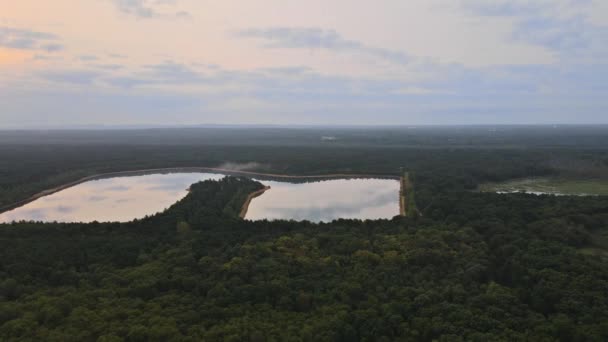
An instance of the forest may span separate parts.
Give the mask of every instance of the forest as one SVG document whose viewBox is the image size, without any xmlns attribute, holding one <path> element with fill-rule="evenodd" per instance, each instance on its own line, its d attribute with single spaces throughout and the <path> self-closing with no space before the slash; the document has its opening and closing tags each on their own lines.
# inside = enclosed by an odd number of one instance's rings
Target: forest
<svg viewBox="0 0 608 342">
<path fill-rule="evenodd" d="M 608 197 L 587 197 L 481 193 L 473 190 L 482 182 L 551 175 L 603 178 L 607 176 L 608 152 L 599 146 L 602 134 L 585 147 L 574 148 L 566 141 L 543 147 L 530 140 L 525 148 L 511 146 L 520 136 L 490 148 L 481 143 L 464 148 L 438 145 L 412 146 L 401 137 L 388 146 L 371 143 L 334 145 L 293 141 L 291 146 L 207 144 L 190 140 L 166 145 L 121 142 L 117 145 L 96 141 L 86 144 L 64 142 L 24 144 L 18 141 L 0 146 L 0 202 L 3 206 L 48 188 L 94 173 L 154 167 L 217 166 L 226 163 L 257 163 L 257 169 L 292 174 L 317 174 L 340 172 L 399 174 L 401 166 L 408 172 L 419 215 L 381 220 L 337 220 L 329 223 L 242 220 L 237 216 L 246 197 L 263 185 L 247 178 L 233 177 L 193 184 L 188 195 L 164 212 L 132 222 L 83 224 L 22 222 L 0 225 L 0 341 L 603 341 L 608 340 Z M 353 132 L 331 134 L 352 137 Z"/>
</svg>

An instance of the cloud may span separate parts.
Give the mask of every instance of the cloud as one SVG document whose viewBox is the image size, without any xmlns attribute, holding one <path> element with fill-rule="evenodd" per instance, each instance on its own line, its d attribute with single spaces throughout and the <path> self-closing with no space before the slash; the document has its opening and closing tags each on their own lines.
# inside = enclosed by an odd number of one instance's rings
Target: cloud
<svg viewBox="0 0 608 342">
<path fill-rule="evenodd" d="M 60 83 L 64 83 L 80 85 L 85 85 L 92 84 L 99 75 L 100 77 L 100 73 L 94 71 L 86 70 L 64 70 L 60 71 L 46 71 L 39 74 L 39 76 L 46 80 L 55 82 Z"/>
<path fill-rule="evenodd" d="M 192 17 L 191 14 L 185 11 L 179 11 L 175 13 L 175 17 L 178 18 L 187 19 Z"/>
<path fill-rule="evenodd" d="M 124 68 L 124 66 L 119 64 L 93 64 L 92 67 L 105 70 L 114 71 L 119 70 Z"/>
<path fill-rule="evenodd" d="M 188 12 L 181 10 L 172 12 L 169 10 L 177 4 L 177 0 L 110 0 L 114 3 L 118 10 L 126 14 L 141 18 L 158 18 L 162 17 L 169 18 L 175 18 L 182 19 L 191 17 Z"/>
<path fill-rule="evenodd" d="M 8 48 L 26 50 L 34 50 L 50 52 L 55 52 L 63 49 L 63 45 L 59 44 L 57 36 L 53 34 L 21 29 L 0 26 L 0 46 Z"/>
<path fill-rule="evenodd" d="M 113 0 L 118 9 L 124 13 L 137 16 L 143 18 L 150 18 L 158 15 L 152 7 L 149 7 L 146 0 Z"/>
<path fill-rule="evenodd" d="M 35 61 L 50 61 L 54 60 L 56 61 L 60 60 L 63 60 L 63 57 L 56 55 L 37 54 L 33 57 L 34 62 Z"/>
<path fill-rule="evenodd" d="M 409 78 L 395 78 L 342 76 L 325 74 L 300 65 L 248 70 L 231 70 L 203 65 L 184 64 L 169 60 L 164 62 L 112 70 L 100 70 L 93 64 L 90 69 L 56 70 L 35 74 L 46 80 L 66 84 L 88 86 L 68 88 L 52 86 L 53 92 L 30 95 L 37 101 L 22 102 L 23 95 L 11 96 L 10 88 L 0 91 L 0 101 L 7 104 L 7 114 L 18 109 L 21 113 L 29 111 L 32 119 L 51 108 L 64 122 L 87 123 L 87 118 L 119 123 L 164 123 L 169 115 L 175 124 L 204 123 L 338 123 L 349 122 L 361 124 L 388 122 L 407 124 L 441 123 L 446 124 L 486 123 L 591 122 L 598 120 L 608 107 L 605 97 L 608 65 L 538 65 L 473 68 L 456 64 L 414 63 L 408 69 L 428 76 Z M 5 122 L 27 122 L 28 115 L 11 118 L 10 113 Z M 82 115 L 84 111 L 91 112 L 90 116 Z"/>
<path fill-rule="evenodd" d="M 261 72 L 262 71 L 273 74 L 299 75 L 301 75 L 311 71 L 313 70 L 309 67 L 303 66 L 293 66 L 289 67 L 281 67 L 269 68 L 261 69 Z"/>
<path fill-rule="evenodd" d="M 127 186 L 123 185 L 113 185 L 115 186 L 111 186 L 104 189 L 102 190 L 107 192 L 109 191 L 112 191 L 123 192 L 131 190 L 131 188 Z"/>
<path fill-rule="evenodd" d="M 546 17 L 529 17 L 520 21 L 513 32 L 513 36 L 516 40 L 525 41 L 554 50 L 561 51 L 571 51 L 572 49 L 585 48 L 591 44 L 589 37 L 586 33 L 590 29 L 595 29 L 586 24 L 584 18 L 580 17 L 565 19 L 558 19 Z"/>
<path fill-rule="evenodd" d="M 278 124 L 409 124 L 573 123 L 608 123 L 604 114 L 607 110 L 605 77 L 607 72 L 596 75 L 593 68 L 584 73 L 557 71 L 553 68 L 541 69 L 534 67 L 519 70 L 449 71 L 448 79 L 418 84 L 404 81 L 332 77 L 311 73 L 303 79 L 287 77 L 270 77 L 261 73 L 241 75 L 248 83 L 236 82 L 236 87 L 214 86 L 186 90 L 146 88 L 136 89 L 110 88 L 98 86 L 67 88 L 54 86 L 27 91 L 0 87 L 0 101 L 3 105 L 5 115 L 0 127 L 34 127 L 95 124 L 160 124 L 171 125 L 208 123 L 231 124 L 271 123 Z M 430 90 L 423 92 L 397 92 L 409 86 L 415 86 Z M 41 120 L 48 117 L 51 112 L 53 120 Z M 235 82 L 225 78 L 224 82 Z"/>
<path fill-rule="evenodd" d="M 337 16 L 329 30 L 318 16 L 319 4 L 308 4 L 297 8 L 279 1 L 275 4 L 231 4 L 213 6 L 213 14 L 202 2 L 145 0 L 102 0 L 108 11 L 127 20 L 102 32 L 77 20 L 93 16 L 99 7 L 79 6 L 63 25 L 57 26 L 52 13 L 42 14 L 34 28 L 52 27 L 55 34 L 32 31 L 34 27 L 6 28 L 14 22 L 27 21 L 25 10 L 16 11 L 16 17 L 0 25 L 0 50 L 10 46 L 10 63 L 0 56 L 0 81 L 1 125 L 85 124 L 89 123 L 126 124 L 251 123 L 403 123 L 572 122 L 606 122 L 608 103 L 606 91 L 608 40 L 605 2 L 578 0 L 455 0 L 448 4 L 438 0 L 429 5 L 423 0 L 413 2 L 385 1 L 381 5 L 354 1 L 347 16 Z M 213 16 L 209 21 L 175 22 L 173 18 L 189 16 L 182 9 Z M 275 15 L 285 19 L 298 18 L 295 23 L 271 24 Z M 62 49 L 69 36 L 71 52 L 48 53 Z M 158 44 L 152 43 L 168 35 L 180 38 Z M 344 9 L 334 4 L 323 10 L 338 12 Z M 215 39 L 228 32 L 233 41 Z M 26 9 L 34 0 L 17 1 Z M 355 34 L 363 25 L 368 28 L 363 36 Z M 94 50 L 83 38 L 96 40 Z M 194 42 L 191 48 L 184 49 L 184 42 Z M 389 39 L 380 39 L 396 32 L 400 34 Z M 320 54 L 310 59 L 309 49 Z M 76 35 L 67 31 L 80 28 Z M 98 61 L 84 55 L 97 55 Z M 218 63 L 212 68 L 207 62 Z"/>
<path fill-rule="evenodd" d="M 166 61 L 159 64 L 154 64 L 145 66 L 145 68 L 149 70 L 152 76 L 159 79 L 170 80 L 174 80 L 180 82 L 187 82 L 198 81 L 201 79 L 201 75 L 188 66 L 178 63 L 171 61 Z"/>
<path fill-rule="evenodd" d="M 359 41 L 346 39 L 334 30 L 329 30 L 318 28 L 304 28 L 274 27 L 262 29 L 253 28 L 237 31 L 234 35 L 241 38 L 248 38 L 261 39 L 267 42 L 261 47 L 268 48 L 301 49 L 322 49 L 340 52 L 358 53 L 375 57 L 392 63 L 404 65 L 408 63 L 410 59 L 404 52 L 369 46 Z"/>
<path fill-rule="evenodd" d="M 60 205 L 55 208 L 56 211 L 63 214 L 68 214 L 73 212 L 77 210 L 77 207 L 67 206 Z"/>
<path fill-rule="evenodd" d="M 97 56 L 91 55 L 83 55 L 78 57 L 79 59 L 80 60 L 86 62 L 97 61 L 99 58 Z"/>
<path fill-rule="evenodd" d="M 129 58 L 126 55 L 113 53 L 109 53 L 108 56 L 109 57 L 115 59 L 124 59 Z"/>
<path fill-rule="evenodd" d="M 494 1 L 464 0 L 462 4 L 464 9 L 477 16 L 501 17 L 513 20 L 513 28 L 511 34 L 513 40 L 543 47 L 565 56 L 579 54 L 577 50 L 586 49 L 594 49 L 600 45 L 604 45 L 608 38 L 608 28 L 594 25 L 588 17 L 589 12 L 592 8 L 593 1 L 583 0 L 539 0 L 534 2 L 519 0 L 498 0 Z"/>
<path fill-rule="evenodd" d="M 160 64 L 146 65 L 137 71 L 116 76 L 106 77 L 101 81 L 113 86 L 128 88 L 152 86 L 186 87 L 190 86 L 207 89 L 215 93 L 219 92 L 246 93 L 251 95 L 264 94 L 264 96 L 283 95 L 292 91 L 307 93 L 312 91 L 316 93 L 328 92 L 332 93 L 341 87 L 352 87 L 353 85 L 345 81 L 350 78 L 327 75 L 321 75 L 310 68 L 299 66 L 271 68 L 263 68 L 252 70 L 228 70 L 217 67 L 206 67 L 205 71 L 172 61 L 166 61 Z"/>
<path fill-rule="evenodd" d="M 108 197 L 107 196 L 93 195 L 88 198 L 88 201 L 93 202 L 100 202 L 108 199 Z"/>
<path fill-rule="evenodd" d="M 148 85 L 164 85 L 187 84 L 200 83 L 204 80 L 202 75 L 190 67 L 182 64 L 171 61 L 167 61 L 157 64 L 147 65 L 143 67 L 143 71 L 129 75 L 124 76 L 110 77 L 105 80 L 108 84 L 127 88 Z"/>
<path fill-rule="evenodd" d="M 506 98 L 526 94 L 531 96 L 549 91 L 567 93 L 577 88 L 588 93 L 601 87 L 604 67 L 599 65 L 584 69 L 580 67 L 566 69 L 562 67 L 535 65 L 523 67 L 506 66 L 477 69 L 454 64 L 429 64 L 416 71 L 431 75 L 418 79 L 363 78 L 321 74 L 311 69 L 299 66 L 244 71 L 216 68 L 203 71 L 172 61 L 167 61 L 159 64 L 145 65 L 136 70 L 109 68 L 100 73 L 94 64 L 91 69 L 52 71 L 39 74 L 44 79 L 60 83 L 105 85 L 116 88 L 146 89 L 161 86 L 168 91 L 180 92 L 184 90 L 189 94 L 198 94 L 203 97 L 212 96 L 220 98 L 248 97 L 271 103 L 291 101 L 295 104 L 304 102 L 325 101 L 343 104 L 347 102 L 356 103 L 383 101 L 394 103 L 406 98 L 410 99 L 432 96 L 465 96 L 473 99 L 499 95 Z"/>
<path fill-rule="evenodd" d="M 465 9 L 477 15 L 488 16 L 512 16 L 527 15 L 531 13 L 535 13 L 546 8 L 547 3 L 541 0 L 533 1 L 503 0 L 495 0 L 491 1 L 481 0 L 463 0 L 462 4 Z"/>
</svg>

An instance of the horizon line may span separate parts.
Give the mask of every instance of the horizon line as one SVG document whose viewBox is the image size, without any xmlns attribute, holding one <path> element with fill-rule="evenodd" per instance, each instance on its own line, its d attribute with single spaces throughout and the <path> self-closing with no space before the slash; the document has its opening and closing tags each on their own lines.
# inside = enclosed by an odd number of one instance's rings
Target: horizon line
<svg viewBox="0 0 608 342">
<path fill-rule="evenodd" d="M 50 126 L 14 126 L 4 127 L 0 126 L 0 131 L 60 131 L 83 130 L 142 130 L 165 129 L 190 129 L 213 128 L 295 128 L 303 129 L 310 128 L 418 128 L 430 128 L 434 127 L 439 128 L 488 127 L 551 127 L 555 128 L 562 127 L 578 127 L 601 126 L 608 126 L 608 123 L 501 123 L 491 124 L 487 123 L 479 124 L 211 124 L 186 124 L 180 125 L 160 124 L 156 125 L 152 124 L 137 124 L 115 125 L 93 124 L 80 125 Z"/>
</svg>

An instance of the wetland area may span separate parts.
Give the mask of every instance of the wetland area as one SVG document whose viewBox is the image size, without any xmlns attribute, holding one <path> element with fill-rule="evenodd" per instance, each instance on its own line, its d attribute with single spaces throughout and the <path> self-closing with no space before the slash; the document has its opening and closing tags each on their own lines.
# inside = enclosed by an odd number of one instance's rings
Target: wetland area
<svg viewBox="0 0 608 342">
<path fill-rule="evenodd" d="M 510 193 L 525 193 L 537 195 L 577 196 L 604 196 L 608 195 L 608 182 L 600 179 L 584 179 L 546 178 L 525 178 L 496 183 L 487 183 L 480 186 L 479 190 L 483 192 Z"/>
</svg>

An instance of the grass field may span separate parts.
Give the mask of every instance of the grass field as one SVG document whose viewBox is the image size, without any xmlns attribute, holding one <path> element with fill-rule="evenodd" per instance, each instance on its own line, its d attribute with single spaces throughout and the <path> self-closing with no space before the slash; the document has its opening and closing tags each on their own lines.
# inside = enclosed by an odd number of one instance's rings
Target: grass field
<svg viewBox="0 0 608 342">
<path fill-rule="evenodd" d="M 480 191 L 485 192 L 515 192 L 524 191 L 530 193 L 545 194 L 568 195 L 608 195 L 608 180 L 578 180 L 568 179 L 546 178 L 528 178 L 499 183 L 487 183 L 480 186 Z"/>
</svg>

